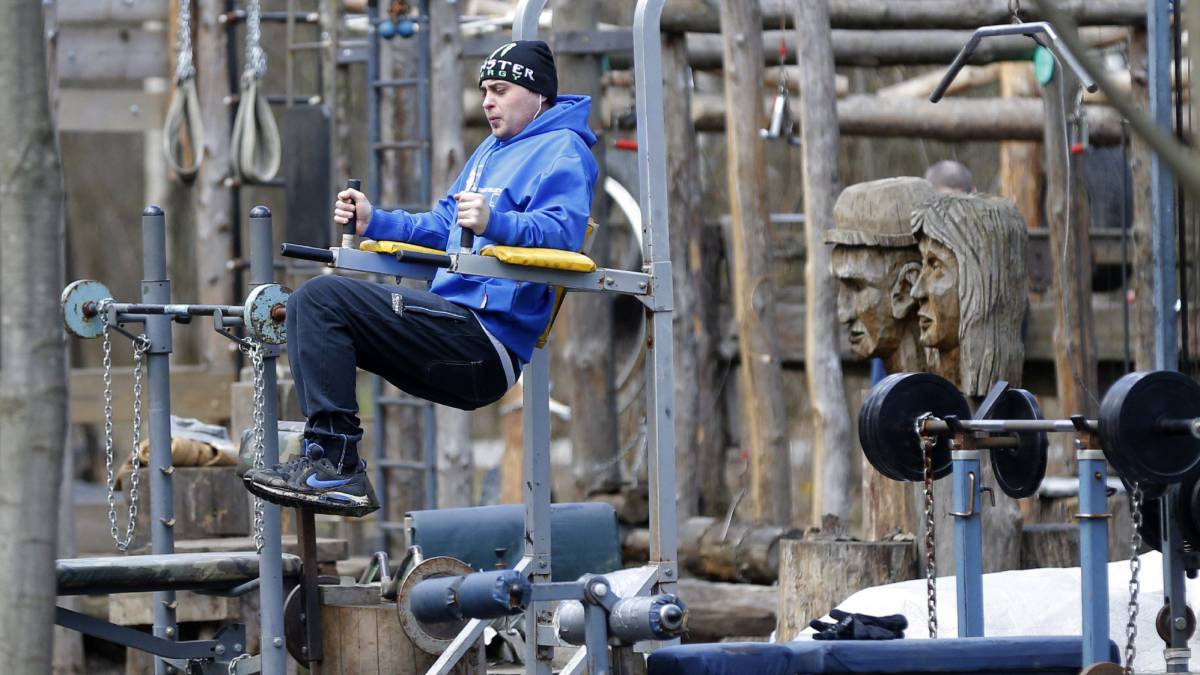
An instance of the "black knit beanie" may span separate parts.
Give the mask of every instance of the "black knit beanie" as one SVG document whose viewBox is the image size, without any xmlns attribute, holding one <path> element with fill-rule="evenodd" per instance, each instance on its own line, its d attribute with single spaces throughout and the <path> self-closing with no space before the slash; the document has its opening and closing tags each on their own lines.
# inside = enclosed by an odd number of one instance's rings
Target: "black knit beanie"
<svg viewBox="0 0 1200 675">
<path fill-rule="evenodd" d="M 545 42 L 538 40 L 525 40 L 507 43 L 496 49 L 484 61 L 479 70 L 479 83 L 488 80 L 500 80 L 515 83 L 535 93 L 546 97 L 548 104 L 553 105 L 557 96 L 557 75 L 553 56 L 549 47 Z"/>
</svg>

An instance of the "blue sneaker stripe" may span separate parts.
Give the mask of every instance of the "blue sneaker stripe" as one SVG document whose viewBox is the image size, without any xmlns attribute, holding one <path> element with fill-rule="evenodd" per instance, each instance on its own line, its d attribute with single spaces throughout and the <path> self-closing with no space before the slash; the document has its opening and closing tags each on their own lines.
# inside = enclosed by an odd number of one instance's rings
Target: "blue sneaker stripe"
<svg viewBox="0 0 1200 675">
<path fill-rule="evenodd" d="M 310 474 L 305 481 L 309 487 L 320 489 L 325 489 L 344 486 L 349 483 L 352 479 L 348 478 L 344 479 L 324 480 L 318 479 L 315 474 Z"/>
</svg>

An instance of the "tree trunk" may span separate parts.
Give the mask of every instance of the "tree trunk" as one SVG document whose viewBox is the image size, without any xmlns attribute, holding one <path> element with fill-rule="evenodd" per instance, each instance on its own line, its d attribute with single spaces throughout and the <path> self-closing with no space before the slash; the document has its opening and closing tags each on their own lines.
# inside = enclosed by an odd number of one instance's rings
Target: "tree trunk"
<svg viewBox="0 0 1200 675">
<path fill-rule="evenodd" d="M 1079 84 L 1063 70 L 1057 70 L 1054 77 L 1063 78 L 1064 100 L 1051 95 L 1051 88 L 1044 91 L 1046 132 L 1044 145 L 1046 176 L 1046 212 L 1054 274 L 1052 289 L 1056 309 L 1054 334 L 1056 386 L 1061 410 L 1067 415 L 1080 414 L 1093 418 L 1099 411 L 1094 328 L 1092 320 L 1090 217 L 1081 165 L 1067 149 L 1069 140 L 1065 135 L 1062 100 L 1074 101 Z M 1072 452 L 1067 454 L 1068 473 L 1074 472 L 1075 460 Z"/>
<path fill-rule="evenodd" d="M 42 3 L 6 3 L 0 11 L 0 82 L 11 95 L 0 97 L 0 208 L 0 246 L 6 257 L 0 268 L 0 383 L 0 461 L 6 469 L 0 480 L 0 533 L 0 567 L 13 582 L 0 590 L 0 661 L 9 672 L 42 673 L 50 671 L 56 579 L 53 572 L 57 541 L 57 522 L 52 515 L 58 512 L 62 454 L 67 430 L 67 355 L 58 302 L 64 282 L 65 238 L 63 176 L 48 90 L 47 56 Z"/>
<path fill-rule="evenodd" d="M 824 232 L 833 226 L 833 204 L 838 192 L 838 128 L 833 55 L 829 35 L 828 5 L 826 0 L 796 3 L 796 43 L 799 47 L 798 61 L 802 65 L 800 117 L 804 151 L 803 172 L 806 242 L 805 285 L 806 309 L 806 376 L 813 414 L 815 470 L 818 482 L 813 492 L 814 504 L 812 514 L 816 525 L 827 515 L 836 516 L 843 524 L 849 521 L 852 488 L 850 454 L 855 447 L 851 436 L 838 347 L 836 283 L 830 271 L 830 252 L 823 239 Z"/>
<path fill-rule="evenodd" d="M 438 405 L 436 411 L 437 479 L 438 508 L 470 506 L 474 504 L 474 466 L 471 437 L 471 416 L 469 412 Z M 461 171 L 467 156 L 462 138 L 464 109 L 461 97 L 432 96 L 431 101 L 431 124 L 433 155 L 433 188 L 436 193 L 452 183 Z M 458 5 L 448 0 L 435 0 L 429 4 L 431 35 L 431 82 L 461 82 L 464 78 L 464 69 L 461 58 L 461 38 L 458 19 Z"/>
<path fill-rule="evenodd" d="M 829 3 L 831 23 L 834 28 L 874 30 L 949 29 L 974 30 L 982 25 L 1011 23 L 1011 12 L 1008 0 L 915 0 L 873 3 L 860 0 L 833 0 Z M 1063 0 L 1057 3 L 1081 25 L 1139 25 L 1145 22 L 1146 6 L 1144 0 Z M 723 16 L 718 23 L 717 0 L 672 0 L 665 8 L 661 22 L 663 30 L 669 32 L 689 31 L 716 32 L 723 28 Z M 750 3 L 759 21 L 757 28 L 778 29 L 782 21 L 791 23 L 793 0 L 761 0 Z M 1022 8 L 1022 17 L 1028 21 L 1039 20 L 1036 3 L 1027 3 Z"/>
<path fill-rule="evenodd" d="M 1130 164 L 1132 188 L 1133 221 L 1130 227 L 1130 249 L 1131 253 L 1128 303 L 1132 364 L 1135 370 L 1154 370 L 1154 302 L 1152 234 L 1153 215 L 1151 196 L 1151 176 L 1153 152 L 1147 143 L 1137 134 L 1130 134 Z M 1148 44 L 1145 29 L 1134 30 L 1129 49 L 1132 92 L 1135 102 L 1144 110 L 1149 110 L 1148 67 Z"/>
<path fill-rule="evenodd" d="M 664 38 L 663 66 L 670 212 L 675 216 L 670 238 L 674 293 L 676 449 L 678 515 L 681 520 L 693 515 L 723 512 L 729 499 L 722 480 L 725 428 L 717 347 L 719 329 L 717 316 L 719 277 L 711 272 L 718 266 L 712 247 L 705 245 L 700 167 L 695 160 L 699 153 L 695 131 L 691 123 L 691 69 L 686 65 L 683 40 L 676 34 Z"/>
<path fill-rule="evenodd" d="M 231 123 L 228 107 L 222 99 L 230 93 L 227 69 L 227 33 L 225 25 L 216 21 L 226 5 L 222 0 L 198 0 L 192 16 L 199 26 L 193 47 L 197 69 L 196 80 L 205 135 L 204 144 L 204 160 L 197 177 L 194 191 L 196 220 L 193 246 L 197 277 L 197 304 L 227 304 L 234 301 L 233 279 L 225 264 L 233 257 L 233 193 L 223 182 L 230 174 L 230 145 Z M 214 331 L 205 331 L 200 350 L 204 362 L 219 369 L 232 369 L 233 359 L 229 341 Z M 167 213 L 169 231 L 173 214 Z"/>
<path fill-rule="evenodd" d="M 76 557 L 76 545 L 73 490 L 75 475 L 75 458 L 71 447 L 65 447 L 60 470 L 61 476 L 58 514 L 57 557 L 61 559 Z M 81 675 L 84 671 L 84 655 L 82 634 L 56 625 L 54 631 L 53 671 L 55 675 Z M 78 596 L 69 596 L 58 599 L 58 605 L 76 611 L 80 611 L 80 600 Z"/>
<path fill-rule="evenodd" d="M 722 0 L 720 4 L 727 67 L 724 72 L 731 224 L 734 309 L 739 329 L 739 378 L 743 408 L 742 445 L 750 454 L 750 495 L 753 520 L 762 524 L 786 525 L 791 522 L 790 461 L 783 393 L 783 381 L 775 322 L 775 291 L 769 268 L 769 230 L 765 191 L 765 150 L 758 128 L 764 117 L 762 105 L 762 62 L 761 20 L 757 5 L 739 0 Z"/>
<path fill-rule="evenodd" d="M 573 498 L 578 499 L 597 494 L 616 492 L 620 486 L 619 446 L 614 377 L 613 328 L 613 295 L 604 293 L 574 293 L 565 302 L 557 330 L 565 329 L 559 341 L 564 362 L 571 371 L 566 396 L 574 413 L 569 429 L 572 451 Z M 593 193 L 592 216 L 600 225 L 590 246 L 590 256 L 602 265 L 607 264 L 610 230 L 603 185 L 605 178 L 605 149 L 604 122 L 600 104 L 602 67 L 600 56 L 559 54 L 556 59 L 560 91 L 590 96 L 594 100 L 588 126 L 597 131 L 598 141 L 592 149 L 600 169 Z M 553 34 L 570 30 L 587 31 L 596 30 L 600 3 L 557 0 L 553 3 Z"/>
<path fill-rule="evenodd" d="M 1003 141 L 1000 145 L 999 176 L 999 194 L 1012 200 L 1021 212 L 1028 227 L 1033 230 L 1042 227 L 1041 163 L 1040 143 L 1033 141 Z M 1005 63 L 1000 65 L 1000 96 L 1008 98 L 1036 95 L 1036 85 L 1030 65 L 1026 63 Z"/>
</svg>

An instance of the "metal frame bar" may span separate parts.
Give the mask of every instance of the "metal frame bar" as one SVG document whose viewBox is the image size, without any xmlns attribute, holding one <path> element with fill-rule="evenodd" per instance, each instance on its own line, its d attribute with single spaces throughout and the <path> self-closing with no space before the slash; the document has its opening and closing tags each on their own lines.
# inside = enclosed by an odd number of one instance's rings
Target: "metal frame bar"
<svg viewBox="0 0 1200 675">
<path fill-rule="evenodd" d="M 58 606 L 55 612 L 55 623 L 70 630 L 152 654 L 161 659 L 181 660 L 218 658 L 215 648 L 226 641 L 217 639 L 177 642 L 148 634 L 142 631 L 115 624 Z M 231 658 L 235 655 L 230 644 L 225 653 Z"/>
<path fill-rule="evenodd" d="M 1107 474 L 1106 461 L 1102 451 L 1084 448 L 1082 443 L 1077 443 L 1078 474 L 1080 487 L 1079 500 L 1080 513 L 1075 516 L 1079 519 L 1079 544 L 1081 571 L 1081 598 L 1083 649 L 1081 665 L 1085 668 L 1092 664 L 1109 661 L 1109 644 L 1108 551 Z"/>
<path fill-rule="evenodd" d="M 958 637 L 982 637 L 984 633 L 982 566 L 982 491 L 980 451 L 972 449 L 952 451 L 953 479 L 953 492 L 954 540 L 956 571 Z"/>
</svg>

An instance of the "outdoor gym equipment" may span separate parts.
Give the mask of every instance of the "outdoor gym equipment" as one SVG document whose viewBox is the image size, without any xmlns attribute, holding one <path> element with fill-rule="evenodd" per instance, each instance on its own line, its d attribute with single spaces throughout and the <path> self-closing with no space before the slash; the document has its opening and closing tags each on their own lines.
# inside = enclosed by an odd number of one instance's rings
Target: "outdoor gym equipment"
<svg viewBox="0 0 1200 675">
<path fill-rule="evenodd" d="M 110 471 L 113 462 L 111 388 L 111 332 L 133 339 L 136 361 L 146 361 L 148 379 L 152 555 L 56 561 L 59 594 L 82 594 L 154 591 L 153 636 L 87 617 L 60 607 L 55 620 L 62 626 L 157 655 L 155 673 L 165 673 L 169 665 L 183 672 L 284 674 L 286 670 L 283 624 L 283 578 L 300 574 L 300 559 L 281 553 L 279 508 L 255 501 L 255 553 L 209 554 L 175 554 L 170 425 L 169 356 L 172 350 L 172 323 L 188 323 L 196 316 L 213 316 L 214 329 L 239 344 L 254 366 L 254 462 L 259 466 L 278 462 L 277 401 L 273 393 L 277 390 L 275 362 L 286 339 L 285 318 L 289 290 L 273 282 L 271 211 L 258 205 L 250 212 L 251 248 L 251 288 L 243 305 L 173 305 L 166 263 L 166 225 L 163 210 L 151 205 L 142 214 L 144 277 L 141 303 L 118 302 L 104 284 L 87 279 L 68 284 L 61 299 L 66 330 L 81 338 L 103 337 L 105 345 L 106 454 Z M 244 629 L 235 625 L 213 639 L 177 643 L 175 590 L 193 590 L 238 596 L 256 588 L 260 591 L 262 654 L 252 657 L 245 653 Z M 122 537 L 117 528 L 112 478 L 108 484 L 111 532 L 121 552 L 128 548 L 131 532 Z M 130 531 L 136 519 L 138 449 L 133 449 L 134 471 L 130 479 Z M 140 436 L 140 365 L 135 368 L 134 437 Z M 135 335 L 128 327 L 141 323 L 144 332 Z M 235 336 L 229 328 L 243 328 L 246 337 Z"/>
</svg>

